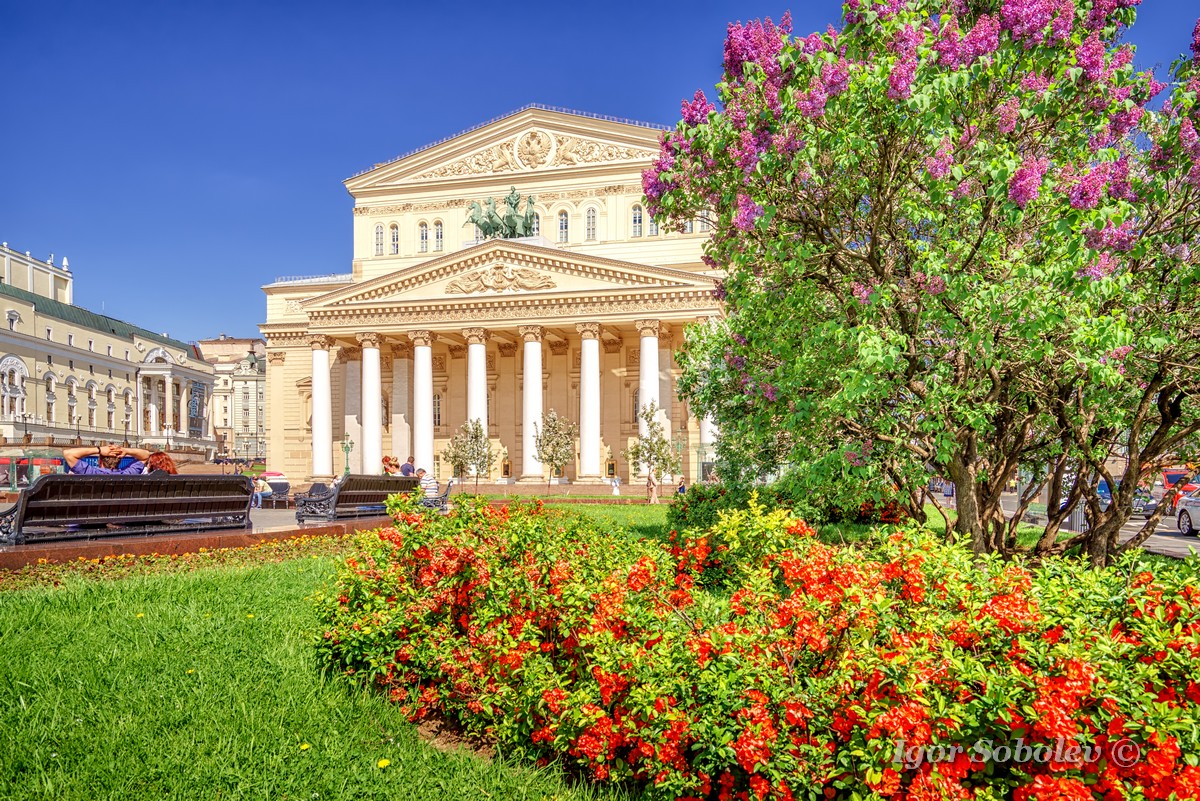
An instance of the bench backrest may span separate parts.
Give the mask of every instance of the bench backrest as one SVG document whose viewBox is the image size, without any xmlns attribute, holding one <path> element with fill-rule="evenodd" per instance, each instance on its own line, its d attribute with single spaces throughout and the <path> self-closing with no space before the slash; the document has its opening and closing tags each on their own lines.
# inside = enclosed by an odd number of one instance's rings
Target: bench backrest
<svg viewBox="0 0 1200 801">
<path fill-rule="evenodd" d="M 155 473 L 146 475 L 43 475 L 23 492 L 17 506 L 17 519 L 19 527 L 99 523 L 131 523 L 193 517 L 217 517 L 248 514 L 252 493 L 252 481 L 249 477 L 210 475 L 185 476 Z"/>
<path fill-rule="evenodd" d="M 345 477 L 336 489 L 335 510 L 363 506 L 383 506 L 388 496 L 399 493 L 409 492 L 419 487 L 419 481 L 414 477 L 391 475 L 378 475 L 352 474 Z"/>
</svg>

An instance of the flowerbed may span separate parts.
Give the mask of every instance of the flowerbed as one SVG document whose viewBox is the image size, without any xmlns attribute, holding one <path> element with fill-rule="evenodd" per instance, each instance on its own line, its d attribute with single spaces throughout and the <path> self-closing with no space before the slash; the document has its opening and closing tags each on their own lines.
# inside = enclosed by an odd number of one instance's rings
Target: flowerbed
<svg viewBox="0 0 1200 801">
<path fill-rule="evenodd" d="M 1131 563 L 1096 573 L 1062 561 L 1037 571 L 972 556 L 914 528 L 874 537 L 860 549 L 828 547 L 802 521 L 754 506 L 668 548 L 621 538 L 584 520 L 530 506 L 495 510 L 467 501 L 451 517 L 428 516 L 399 498 L 390 505 L 396 526 L 358 537 L 359 551 L 345 561 L 332 591 L 318 598 L 323 625 L 317 646 L 330 670 L 385 691 L 410 717 L 445 716 L 511 750 L 572 763 L 600 782 L 641 782 L 651 798 L 1159 799 L 1200 797 L 1200 690 L 1194 664 L 1200 653 L 1200 584 L 1196 560 L 1151 575 Z M 1012 759 L 995 749 L 1006 744 L 1018 750 Z M 1022 760 L 1020 748 L 1042 747 Z"/>
</svg>

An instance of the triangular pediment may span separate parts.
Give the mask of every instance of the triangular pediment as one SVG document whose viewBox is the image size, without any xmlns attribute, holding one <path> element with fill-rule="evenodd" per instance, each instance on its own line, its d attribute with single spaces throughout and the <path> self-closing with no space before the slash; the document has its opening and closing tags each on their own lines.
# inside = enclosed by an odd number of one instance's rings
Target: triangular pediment
<svg viewBox="0 0 1200 801">
<path fill-rule="evenodd" d="M 389 162 L 378 165 L 346 181 L 347 188 L 353 195 L 389 187 L 495 175 L 544 174 L 559 170 L 619 163 L 644 164 L 658 156 L 660 128 L 651 125 L 541 108 L 530 107 Z"/>
<path fill-rule="evenodd" d="M 675 269 L 654 267 L 574 253 L 522 240 L 493 240 L 432 260 L 416 267 L 381 276 L 304 301 L 302 307 L 309 313 L 351 307 L 440 302 L 480 302 L 562 296 L 713 290 L 716 281 L 711 277 Z"/>
</svg>

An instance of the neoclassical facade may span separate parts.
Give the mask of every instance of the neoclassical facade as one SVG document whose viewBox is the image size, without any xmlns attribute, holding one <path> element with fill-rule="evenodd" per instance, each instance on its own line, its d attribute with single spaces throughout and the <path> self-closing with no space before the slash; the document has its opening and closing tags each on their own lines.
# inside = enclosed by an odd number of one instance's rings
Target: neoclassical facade
<svg viewBox="0 0 1200 801">
<path fill-rule="evenodd" d="M 216 456 L 240 460 L 264 459 L 266 454 L 265 421 L 265 387 L 266 359 L 265 342 L 258 338 L 238 338 L 221 334 L 216 338 L 199 340 L 197 344 L 205 360 L 213 366 L 215 378 L 211 407 L 212 424 L 217 444 Z"/>
<path fill-rule="evenodd" d="M 449 475 L 439 456 L 452 434 L 468 419 L 478 419 L 503 455 L 491 479 L 546 480 L 532 441 L 543 414 L 552 408 L 578 425 L 578 451 L 563 478 L 584 482 L 631 477 L 621 453 L 639 433 L 638 409 L 654 401 L 683 458 L 685 479 L 695 480 L 712 449 L 712 427 L 695 419 L 677 395 L 678 368 L 672 356 L 688 323 L 722 314 L 713 292 L 718 276 L 700 260 L 707 231 L 701 221 L 677 231 L 660 229 L 643 208 L 641 173 L 657 155 L 660 130 L 654 126 L 538 107 L 530 107 L 378 166 L 345 181 L 354 201 L 351 273 L 279 279 L 265 287 L 268 320 L 259 328 L 267 342 L 268 463 L 292 476 L 326 478 L 343 470 L 379 472 L 382 455 L 415 456 L 418 465 Z M 494 199 L 500 209 L 511 188 L 537 199 L 533 237 L 481 240 L 468 220 L 469 205 Z"/>
<path fill-rule="evenodd" d="M 7 242 L 0 244 L 0 298 L 5 323 L 0 329 L 0 434 L 10 443 L 62 446 L 77 441 L 93 444 L 123 442 L 207 458 L 213 455 L 214 443 L 208 417 L 214 372 L 192 345 L 73 304 L 73 276 L 66 259 L 56 265 L 52 255 L 44 261 L 11 248 Z"/>
</svg>

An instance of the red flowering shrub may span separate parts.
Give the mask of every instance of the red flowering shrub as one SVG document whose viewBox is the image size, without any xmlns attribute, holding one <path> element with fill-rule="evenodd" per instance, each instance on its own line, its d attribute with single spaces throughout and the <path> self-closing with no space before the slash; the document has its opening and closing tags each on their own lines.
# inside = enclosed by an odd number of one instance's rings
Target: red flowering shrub
<svg viewBox="0 0 1200 801">
<path fill-rule="evenodd" d="M 860 549 L 823 545 L 802 522 L 756 508 L 670 550 L 617 537 L 588 521 L 531 507 L 499 510 L 468 503 L 451 516 L 423 515 L 403 501 L 394 507 L 395 527 L 359 537 L 360 551 L 346 560 L 333 591 L 321 599 L 321 657 L 332 670 L 385 691 L 415 719 L 435 713 L 534 757 L 571 761 L 599 781 L 637 780 L 652 798 L 781 799 L 798 798 L 1179 799 L 1200 797 L 1197 732 L 1200 725 L 1200 581 L 1195 560 L 1151 575 L 1130 563 L 1097 572 L 1063 561 L 1035 571 L 971 554 L 916 529 L 873 538 Z M 716 559 L 715 590 L 697 584 Z"/>
</svg>

